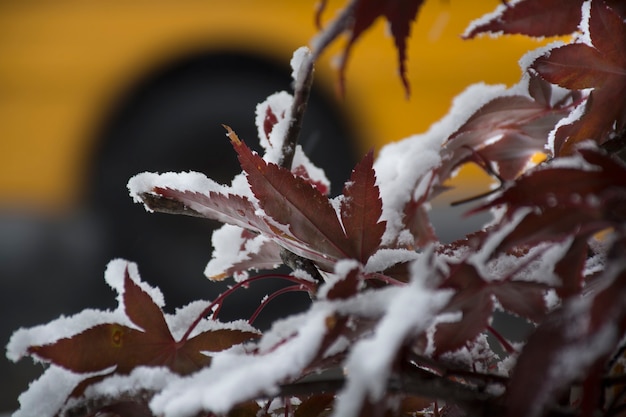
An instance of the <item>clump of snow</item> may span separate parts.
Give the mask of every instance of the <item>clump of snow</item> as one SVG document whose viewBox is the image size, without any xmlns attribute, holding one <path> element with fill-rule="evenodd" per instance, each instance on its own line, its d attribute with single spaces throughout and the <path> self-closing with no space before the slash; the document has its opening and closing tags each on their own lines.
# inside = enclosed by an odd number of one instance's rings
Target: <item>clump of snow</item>
<svg viewBox="0 0 626 417">
<path fill-rule="evenodd" d="M 281 165 L 283 158 L 283 145 L 290 125 L 292 121 L 291 114 L 291 108 L 293 101 L 293 97 L 286 92 L 282 91 L 269 96 L 265 101 L 257 105 L 255 121 L 260 142 L 264 150 L 263 159 L 268 162 Z M 301 145 L 297 145 L 294 154 L 292 164 L 293 169 L 300 167 L 304 170 L 311 181 L 316 182 L 330 189 L 330 183 L 324 171 L 312 163 L 302 149 Z M 276 121 L 271 128 L 270 132 L 266 132 L 266 118 L 270 111 L 276 117 Z"/>
<path fill-rule="evenodd" d="M 252 255 L 257 254 L 262 250 L 264 245 L 274 244 L 268 237 L 260 234 L 253 237 L 244 237 L 244 231 L 241 227 L 226 224 L 214 231 L 212 237 L 212 243 L 213 247 L 212 258 L 206 266 L 204 273 L 207 277 L 219 279 L 227 275 L 227 271 L 231 268 L 240 263 L 250 259 Z M 234 274 L 235 280 L 239 282 L 247 279 L 249 275 L 247 271 L 239 271 Z"/>
<path fill-rule="evenodd" d="M 361 340 L 354 344 L 345 365 L 347 383 L 339 396 L 332 416 L 358 415 L 360 405 L 367 397 L 373 401 L 379 400 L 384 394 L 391 371 L 394 359 L 405 341 L 412 336 L 424 331 L 430 326 L 440 310 L 445 306 L 451 295 L 450 291 L 438 291 L 430 288 L 423 283 L 428 280 L 419 275 L 415 275 L 410 284 L 397 293 L 387 306 L 383 317 L 375 328 L 372 337 Z M 422 264 L 418 261 L 415 269 L 422 274 L 428 273 L 421 269 Z"/>
<path fill-rule="evenodd" d="M 167 188 L 171 189 L 201 193 L 216 192 L 221 193 L 225 193 L 229 191 L 228 189 L 205 176 L 204 174 L 196 172 L 183 172 L 177 173 L 173 172 L 169 172 L 161 174 L 148 172 L 144 172 L 134 176 L 129 180 L 127 185 L 130 195 L 136 203 L 142 203 L 141 195 L 145 193 L 151 193 L 155 187 Z M 151 209 L 146 207 L 147 211 Z"/>
<path fill-rule="evenodd" d="M 402 218 L 403 208 L 409 200 L 419 198 L 414 192 L 417 188 L 422 192 L 426 192 L 428 188 L 424 180 L 430 173 L 434 169 L 442 163 L 441 154 L 441 148 L 447 138 L 453 133 L 482 106 L 491 100 L 506 93 L 505 85 L 488 86 L 482 82 L 469 87 L 454 99 L 451 109 L 445 117 L 435 124 L 424 134 L 412 136 L 399 142 L 389 144 L 382 148 L 374 165 L 381 198 L 383 202 L 383 211 L 381 219 L 386 221 L 387 225 L 382 244 L 389 244 L 398 238 L 403 229 Z"/>
<path fill-rule="evenodd" d="M 416 260 L 421 255 L 413 250 L 399 249 L 389 249 L 381 248 L 368 259 L 364 269 L 367 272 L 379 272 L 395 265 Z"/>
<path fill-rule="evenodd" d="M 137 265 L 138 264 L 121 259 L 114 259 L 108 263 L 105 272 L 105 280 L 109 286 L 117 292 L 117 298 L 119 306 L 123 305 L 124 285 L 124 281 L 127 270 L 130 279 L 151 297 L 155 304 L 162 308 L 165 304 L 164 296 L 159 288 L 151 286 L 145 282 L 142 281 L 139 274 Z"/>
<path fill-rule="evenodd" d="M 296 333 L 289 341 L 278 346 L 271 350 L 261 352 L 257 355 L 246 355 L 226 352 L 215 357 L 210 368 L 174 382 L 167 387 L 151 401 L 150 406 L 155 413 L 167 417 L 183 417 L 195 415 L 202 411 L 211 411 L 215 413 L 226 413 L 237 403 L 263 394 L 272 395 L 277 392 L 278 384 L 288 379 L 297 377 L 314 357 L 327 330 L 326 319 L 333 312 L 323 308 L 316 308 L 308 314 L 306 325 L 298 328 Z"/>
<path fill-rule="evenodd" d="M 581 42 L 593 47 L 593 44 L 591 36 L 589 23 L 591 18 L 591 0 L 587 0 L 582 4 L 581 13 L 581 21 L 579 24 L 580 35 L 577 37 L 577 41 Z"/>
<path fill-rule="evenodd" d="M 50 366 L 40 378 L 31 383 L 27 391 L 26 391 L 19 396 L 20 409 L 13 413 L 11 417 L 51 417 L 56 416 L 58 411 L 62 409 L 68 397 L 77 385 L 86 377 L 98 375 L 97 373 L 85 375 L 86 374 L 76 374 L 62 368 L 55 366 Z"/>
<path fill-rule="evenodd" d="M 88 387 L 85 391 L 85 396 L 91 398 L 107 397 L 114 398 L 124 395 L 132 395 L 143 391 L 154 392 L 161 390 L 174 381 L 178 380 L 180 377 L 165 367 L 142 367 L 135 368 L 129 375 L 113 375 L 108 377 L 102 381 Z"/>
<path fill-rule="evenodd" d="M 494 11 L 486 14 L 472 21 L 465 30 L 462 36 L 466 37 L 477 28 L 481 26 L 485 25 L 493 21 L 501 20 L 504 12 L 509 8 L 514 6 L 524 0 L 511 0 L 503 4 L 498 5 Z M 500 32 L 490 32 L 489 35 L 494 38 L 496 38 L 503 34 Z M 483 34 L 478 35 L 482 36 Z"/>
<path fill-rule="evenodd" d="M 290 62 L 292 70 L 292 77 L 294 81 L 296 88 L 303 83 L 309 66 L 312 65 L 311 60 L 312 60 L 311 53 L 308 47 L 304 46 L 297 49 L 294 53 Z"/>
<path fill-rule="evenodd" d="M 283 157 L 282 153 L 283 145 L 291 119 L 291 109 L 293 98 L 289 93 L 282 91 L 271 95 L 264 101 L 257 105 L 255 113 L 255 121 L 261 146 L 264 148 L 264 159 L 269 162 L 276 164 L 281 164 Z M 266 117 L 270 111 L 275 116 L 277 121 L 272 127 L 268 135 L 266 131 Z"/>
</svg>

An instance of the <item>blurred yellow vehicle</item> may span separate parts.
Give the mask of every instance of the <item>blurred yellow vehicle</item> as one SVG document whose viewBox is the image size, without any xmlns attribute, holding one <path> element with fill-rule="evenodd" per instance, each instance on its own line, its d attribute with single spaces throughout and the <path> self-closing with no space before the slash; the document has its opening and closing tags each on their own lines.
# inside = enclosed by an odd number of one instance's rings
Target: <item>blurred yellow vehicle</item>
<svg viewBox="0 0 626 417">
<path fill-rule="evenodd" d="M 191 294 L 207 298 L 217 290 L 200 278 L 210 253 L 210 229 L 216 225 L 194 220 L 147 214 L 127 197 L 125 186 L 128 177 L 142 171 L 199 170 L 218 180 L 227 182 L 238 169 L 220 123 L 230 124 L 247 143 L 255 142 L 254 106 L 276 90 L 290 90 L 289 63 L 292 52 L 315 37 L 314 1 L 286 0 L 156 0 L 94 1 L 66 0 L 0 1 L 0 278 L 0 340 L 4 345 L 14 327 L 35 324 L 89 306 L 101 306 L 110 297 L 100 279 L 107 260 L 119 256 L 137 261 L 145 279 L 162 287 L 170 306 L 179 306 Z M 514 84 L 519 78 L 518 57 L 537 44 L 522 38 L 463 40 L 458 36 L 469 22 L 501 3 L 497 0 L 430 0 L 424 5 L 409 41 L 408 73 L 413 92 L 407 101 L 396 73 L 396 53 L 381 21 L 353 49 L 347 72 L 347 95 L 342 99 L 333 92 L 336 79 L 331 60 L 341 45 L 336 45 L 317 66 L 315 89 L 306 119 L 302 142 L 311 159 L 326 169 L 338 192 L 353 164 L 367 149 L 423 131 L 446 113 L 452 98 L 473 82 Z M 13 408 L 16 391 L 3 388 L 0 409 Z M 29 315 L 13 316 L 15 304 L 33 305 Z M 330 1 L 323 18 L 328 21 L 342 1 Z"/>
</svg>

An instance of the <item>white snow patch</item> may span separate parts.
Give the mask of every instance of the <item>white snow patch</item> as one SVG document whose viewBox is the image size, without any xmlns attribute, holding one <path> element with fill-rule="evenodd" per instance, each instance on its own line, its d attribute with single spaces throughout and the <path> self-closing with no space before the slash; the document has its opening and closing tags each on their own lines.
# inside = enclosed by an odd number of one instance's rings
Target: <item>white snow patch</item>
<svg viewBox="0 0 626 417">
<path fill-rule="evenodd" d="M 337 416 L 357 415 L 361 404 L 366 397 L 375 401 L 381 398 L 385 391 L 393 362 L 398 350 L 407 339 L 427 329 L 432 323 L 438 312 L 447 302 L 451 295 L 449 291 L 436 291 L 426 287 L 422 279 L 413 279 L 409 285 L 396 292 L 392 300 L 387 304 L 385 314 L 378 324 L 371 338 L 361 340 L 354 345 L 346 362 L 345 370 L 347 377 L 347 384 L 338 397 L 337 403 L 332 415 Z"/>
<path fill-rule="evenodd" d="M 294 81 L 295 86 L 299 86 L 303 83 L 306 76 L 307 67 L 311 64 L 311 52 L 308 47 L 304 46 L 297 49 L 294 53 L 290 62 L 292 70 L 292 77 Z"/>
<path fill-rule="evenodd" d="M 156 304 L 160 306 L 164 305 L 163 295 L 159 290 L 148 285 L 140 280 L 136 264 L 119 259 L 110 262 L 105 272 L 105 280 L 118 294 L 118 307 L 114 310 L 101 310 L 87 309 L 70 317 L 62 316 L 48 323 L 30 328 L 21 328 L 12 335 L 7 347 L 7 356 L 11 361 L 16 361 L 28 354 L 28 347 L 51 344 L 61 339 L 71 337 L 97 325 L 109 323 L 118 323 L 133 328 L 139 328 L 125 315 L 122 299 L 124 291 L 123 284 L 126 268 L 128 269 L 131 279 L 150 295 Z"/>
<path fill-rule="evenodd" d="M 254 356 L 226 352 L 215 357 L 210 368 L 174 382 L 167 387 L 151 401 L 150 406 L 155 413 L 167 417 L 183 417 L 195 415 L 201 411 L 211 411 L 217 413 L 225 413 L 237 403 L 262 394 L 271 395 L 276 394 L 279 383 L 297 377 L 301 371 L 313 358 L 319 349 L 320 343 L 327 329 L 325 320 L 333 312 L 322 308 L 318 308 L 308 314 L 306 324 L 300 327 L 295 335 L 288 341 L 270 351 L 266 351 Z"/>
<path fill-rule="evenodd" d="M 591 0 L 587 0 L 582 4 L 581 13 L 581 21 L 579 24 L 580 35 L 577 37 L 577 41 L 581 42 L 590 46 L 593 47 L 593 44 L 591 36 L 589 23 L 591 18 Z"/>
<path fill-rule="evenodd" d="M 441 147 L 445 140 L 482 106 L 494 98 L 508 93 L 504 85 L 490 86 L 480 83 L 469 87 L 455 98 L 448 114 L 438 122 L 432 125 L 428 132 L 424 134 L 412 136 L 399 142 L 389 144 L 382 148 L 374 165 L 381 198 L 383 202 L 383 211 L 381 219 L 387 221 L 387 227 L 382 241 L 383 245 L 392 243 L 402 231 L 402 209 L 409 199 L 419 197 L 414 191 L 426 192 L 430 171 L 441 164 Z"/>
<path fill-rule="evenodd" d="M 67 399 L 78 383 L 88 377 L 97 375 L 97 373 L 91 374 L 76 374 L 62 368 L 55 366 L 50 366 L 41 377 L 30 384 L 29 389 L 19 396 L 20 409 L 13 413 L 11 417 L 53 417 L 62 409 Z"/>
</svg>

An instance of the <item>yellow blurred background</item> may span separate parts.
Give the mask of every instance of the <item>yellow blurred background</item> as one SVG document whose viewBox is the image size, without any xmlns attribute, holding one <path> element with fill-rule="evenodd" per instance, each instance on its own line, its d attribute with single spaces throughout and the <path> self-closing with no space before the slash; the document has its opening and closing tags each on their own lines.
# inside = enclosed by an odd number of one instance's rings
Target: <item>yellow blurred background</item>
<svg viewBox="0 0 626 417">
<path fill-rule="evenodd" d="M 67 0 L 53 1 L 0 2 L 0 136 L 2 140 L 0 171 L 0 193 L 3 203 L 35 204 L 54 209 L 66 209 L 80 202 L 84 192 L 87 166 L 95 137 L 103 119 L 120 96 L 134 84 L 155 70 L 192 54 L 231 51 L 286 64 L 296 47 L 307 44 L 317 31 L 313 23 L 314 2 L 233 0 L 225 1 L 154 1 L 140 0 L 115 2 Z M 470 84 L 478 81 L 512 84 L 519 80 L 518 58 L 535 43 L 524 38 L 461 40 L 459 35 L 471 20 L 494 8 L 499 2 L 495 0 L 468 1 L 432 0 L 424 5 L 409 43 L 408 75 L 414 92 L 407 102 L 396 74 L 396 54 L 382 20 L 357 43 L 348 66 L 347 98 L 338 102 L 350 116 L 353 129 L 358 132 L 358 152 L 420 132 L 446 113 L 452 98 Z M 334 48 L 317 67 L 317 85 L 332 90 L 335 77 L 329 61 L 339 50 Z M 325 19 L 333 18 L 338 2 L 330 2 Z"/>
<path fill-rule="evenodd" d="M 313 39 L 315 2 L 287 0 L 130 0 L 120 1 L 44 0 L 0 1 L 0 344 L 5 345 L 13 329 L 37 324 L 91 306 L 111 306 L 113 297 L 100 279 L 107 260 L 118 255 L 137 261 L 146 281 L 158 284 L 175 308 L 194 296 L 208 298 L 218 290 L 201 278 L 210 254 L 210 231 L 216 224 L 149 214 L 128 199 L 124 184 L 130 175 L 145 170 L 199 170 L 225 181 L 236 171 L 236 161 L 219 124 L 229 123 L 245 141 L 254 142 L 254 105 L 276 90 L 289 90 L 289 61 L 294 50 Z M 325 53 L 316 70 L 315 90 L 305 122 L 304 145 L 314 162 L 324 167 L 339 188 L 356 160 L 369 149 L 424 131 L 447 112 L 453 97 L 474 82 L 515 84 L 520 77 L 517 59 L 538 43 L 524 38 L 461 40 L 459 36 L 470 21 L 501 4 L 498 0 L 428 0 L 423 7 L 409 43 L 407 70 L 413 93 L 407 101 L 397 74 L 397 56 L 384 22 L 380 20 L 353 48 L 347 71 L 347 95 L 340 99 L 335 93 L 336 74 L 331 61 L 340 51 L 340 43 Z M 0 364 L 0 411 L 17 408 L 16 396 L 40 370 L 24 365 Z M 330 0 L 323 21 L 328 22 L 343 2 Z M 470 170 L 461 184 L 469 187 L 480 176 Z M 463 233 L 451 228 L 447 237 Z"/>
</svg>

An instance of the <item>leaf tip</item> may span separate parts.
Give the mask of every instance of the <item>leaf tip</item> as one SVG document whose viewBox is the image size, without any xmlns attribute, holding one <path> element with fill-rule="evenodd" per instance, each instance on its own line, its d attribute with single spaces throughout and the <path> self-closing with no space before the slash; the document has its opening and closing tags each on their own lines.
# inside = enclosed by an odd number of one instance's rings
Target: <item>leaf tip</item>
<svg viewBox="0 0 626 417">
<path fill-rule="evenodd" d="M 221 124 L 226 130 L 227 132 L 227 136 L 230 140 L 233 145 L 240 145 L 241 141 L 231 127 L 225 124 Z"/>
</svg>

